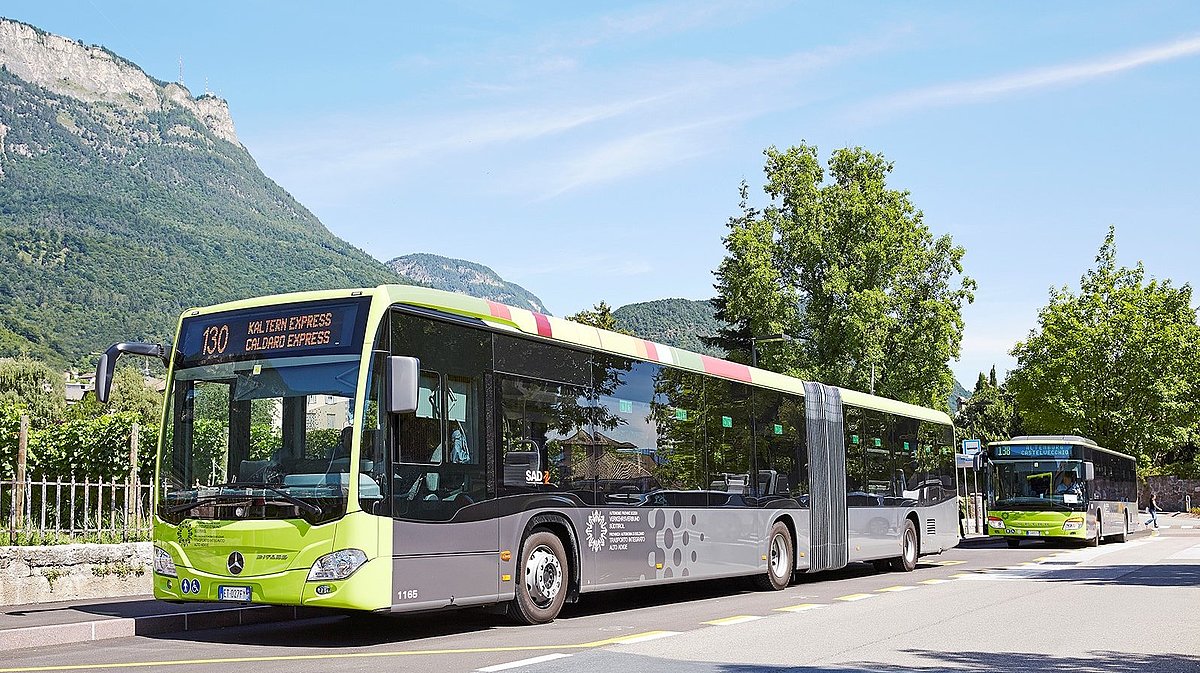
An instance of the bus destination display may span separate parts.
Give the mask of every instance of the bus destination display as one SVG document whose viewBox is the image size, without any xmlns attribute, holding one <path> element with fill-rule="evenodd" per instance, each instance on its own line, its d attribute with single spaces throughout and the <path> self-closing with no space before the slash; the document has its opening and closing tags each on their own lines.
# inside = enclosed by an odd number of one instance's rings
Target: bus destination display
<svg viewBox="0 0 1200 673">
<path fill-rule="evenodd" d="M 363 301 L 344 301 L 340 302 L 319 302 L 242 310 L 185 319 L 179 351 L 184 365 L 209 364 L 258 357 L 309 354 L 358 353 L 366 310 Z"/>
<path fill-rule="evenodd" d="M 1052 458 L 1067 459 L 1072 457 L 1073 449 L 1072 445 L 1005 445 L 995 446 L 994 457 L 1017 457 L 1040 458 Z"/>
</svg>

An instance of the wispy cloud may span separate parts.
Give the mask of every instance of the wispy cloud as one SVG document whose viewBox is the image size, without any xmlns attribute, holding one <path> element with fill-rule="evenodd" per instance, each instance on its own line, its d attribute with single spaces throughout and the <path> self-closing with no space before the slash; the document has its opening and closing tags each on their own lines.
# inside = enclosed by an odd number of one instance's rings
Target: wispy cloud
<svg viewBox="0 0 1200 673">
<path fill-rule="evenodd" d="M 1200 54 L 1200 35 L 1082 62 L 1036 68 L 999 76 L 916 89 L 885 98 L 866 108 L 863 114 L 872 117 L 898 112 L 935 107 L 959 105 L 997 99 L 1009 95 L 1028 91 L 1068 86 L 1150 65 Z"/>
</svg>

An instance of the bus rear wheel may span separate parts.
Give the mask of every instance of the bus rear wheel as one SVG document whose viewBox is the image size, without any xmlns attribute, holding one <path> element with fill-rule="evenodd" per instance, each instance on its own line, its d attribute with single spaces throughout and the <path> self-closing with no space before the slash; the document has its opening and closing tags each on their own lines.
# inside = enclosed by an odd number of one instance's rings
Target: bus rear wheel
<svg viewBox="0 0 1200 673">
<path fill-rule="evenodd" d="M 1124 524 L 1122 532 L 1114 537 L 1115 541 L 1119 543 L 1124 543 L 1128 540 L 1129 526 L 1129 516 L 1126 512 L 1124 519 Z"/>
<path fill-rule="evenodd" d="M 510 618 L 519 623 L 527 625 L 548 623 L 557 617 L 564 603 L 569 589 L 568 560 L 563 543 L 558 536 L 545 530 L 536 530 L 523 542 L 517 578 L 516 596 L 508 605 L 507 613 Z"/>
<path fill-rule="evenodd" d="M 916 568 L 919 551 L 918 540 L 915 526 L 911 520 L 906 519 L 901 538 L 901 556 L 891 559 L 891 566 L 895 571 L 911 572 Z"/>
<path fill-rule="evenodd" d="M 776 521 L 772 527 L 769 538 L 770 540 L 767 561 L 767 572 L 754 578 L 756 586 L 764 590 L 783 590 L 790 584 L 794 570 L 794 546 L 787 526 L 782 521 Z"/>
</svg>

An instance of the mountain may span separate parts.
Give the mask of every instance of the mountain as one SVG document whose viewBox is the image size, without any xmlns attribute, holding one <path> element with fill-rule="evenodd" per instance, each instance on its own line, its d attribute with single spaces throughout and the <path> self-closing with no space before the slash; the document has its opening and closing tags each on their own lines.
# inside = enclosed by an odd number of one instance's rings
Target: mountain
<svg viewBox="0 0 1200 673">
<path fill-rule="evenodd" d="M 542 313 L 549 314 L 541 300 L 523 287 L 505 280 L 489 267 L 473 262 L 425 253 L 416 253 L 395 258 L 386 263 L 391 270 L 412 282 L 438 289 L 462 293 Z"/>
<path fill-rule="evenodd" d="M 226 101 L 209 94 L 194 97 L 183 85 L 155 80 L 133 63 L 101 47 L 85 45 L 12 20 L 0 19 L 0 357 L 23 351 L 63 364 L 123 339 L 170 339 L 179 313 L 187 307 L 276 292 L 400 282 L 383 264 L 330 233 L 313 214 L 262 172 L 238 138 Z"/>
<path fill-rule="evenodd" d="M 967 389 L 955 378 L 953 390 L 948 400 L 948 407 L 952 416 L 957 413 L 957 402 L 958 398 L 969 399 L 973 392 Z"/>
<path fill-rule="evenodd" d="M 671 298 L 626 305 L 612 311 L 618 328 L 628 331 L 640 337 L 664 344 L 723 358 L 724 353 L 718 348 L 708 346 L 701 340 L 702 336 L 715 335 L 723 325 L 715 317 L 715 310 L 709 301 Z"/>
</svg>

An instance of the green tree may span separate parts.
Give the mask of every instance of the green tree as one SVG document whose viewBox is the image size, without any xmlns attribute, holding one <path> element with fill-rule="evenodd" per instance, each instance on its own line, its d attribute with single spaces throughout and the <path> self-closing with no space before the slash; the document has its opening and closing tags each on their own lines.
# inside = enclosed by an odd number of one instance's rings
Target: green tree
<svg viewBox="0 0 1200 673">
<path fill-rule="evenodd" d="M 148 429 L 156 427 L 160 423 L 163 400 L 163 395 L 145 383 L 142 373 L 132 367 L 118 370 L 114 376 L 110 400 L 108 405 L 110 412 L 116 413 L 125 412 L 132 413 L 143 427 Z"/>
<path fill-rule="evenodd" d="M 31 417 L 31 421 L 39 426 L 62 418 L 66 410 L 65 397 L 65 384 L 63 376 L 45 363 L 23 356 L 11 359 L 0 359 L 0 401 L 21 405 Z"/>
<path fill-rule="evenodd" d="M 1051 290 L 1049 302 L 1039 313 L 1038 326 L 1011 350 L 1019 363 L 1007 381 L 1027 430 L 1042 434 L 1082 434 L 1107 447 L 1137 456 L 1144 467 L 1162 466 L 1168 456 L 1194 438 L 1200 414 L 1200 330 L 1189 284 L 1176 287 L 1169 281 L 1147 280 L 1142 263 L 1133 268 L 1116 266 L 1115 230 L 1111 228 L 1096 258 L 1096 266 L 1083 274 L 1078 294 L 1065 287 Z"/>
<path fill-rule="evenodd" d="M 616 318 L 613 314 L 613 310 L 605 301 L 601 301 L 590 310 L 583 310 L 575 314 L 566 317 L 566 319 L 594 327 L 607 330 L 627 334 L 631 333 L 618 327 Z"/>
<path fill-rule="evenodd" d="M 1009 439 L 1014 436 L 1021 434 L 1020 419 L 1010 393 L 997 383 L 994 365 L 989 375 L 980 374 L 972 394 L 963 407 L 955 414 L 954 423 L 959 437 L 980 439 L 987 443 Z"/>
<path fill-rule="evenodd" d="M 934 238 L 906 192 L 887 188 L 886 177 L 894 168 L 883 156 L 858 148 L 836 150 L 828 162 L 828 175 L 818 161 L 816 147 L 804 144 L 781 151 L 771 146 L 765 152 L 766 193 L 771 202 L 761 210 L 749 206 L 747 185 L 741 184 L 741 214 L 728 222 L 727 254 L 717 270 L 717 317 L 733 325 L 713 341 L 741 360 L 748 360 L 749 337 L 784 332 L 797 338 L 760 349 L 759 365 L 790 374 L 857 389 L 869 390 L 874 367 L 876 393 L 921 405 L 944 408 L 954 382 L 948 363 L 959 355 L 963 326 L 961 306 L 972 301 L 975 284 L 962 270 L 963 249 L 946 236 Z"/>
</svg>

